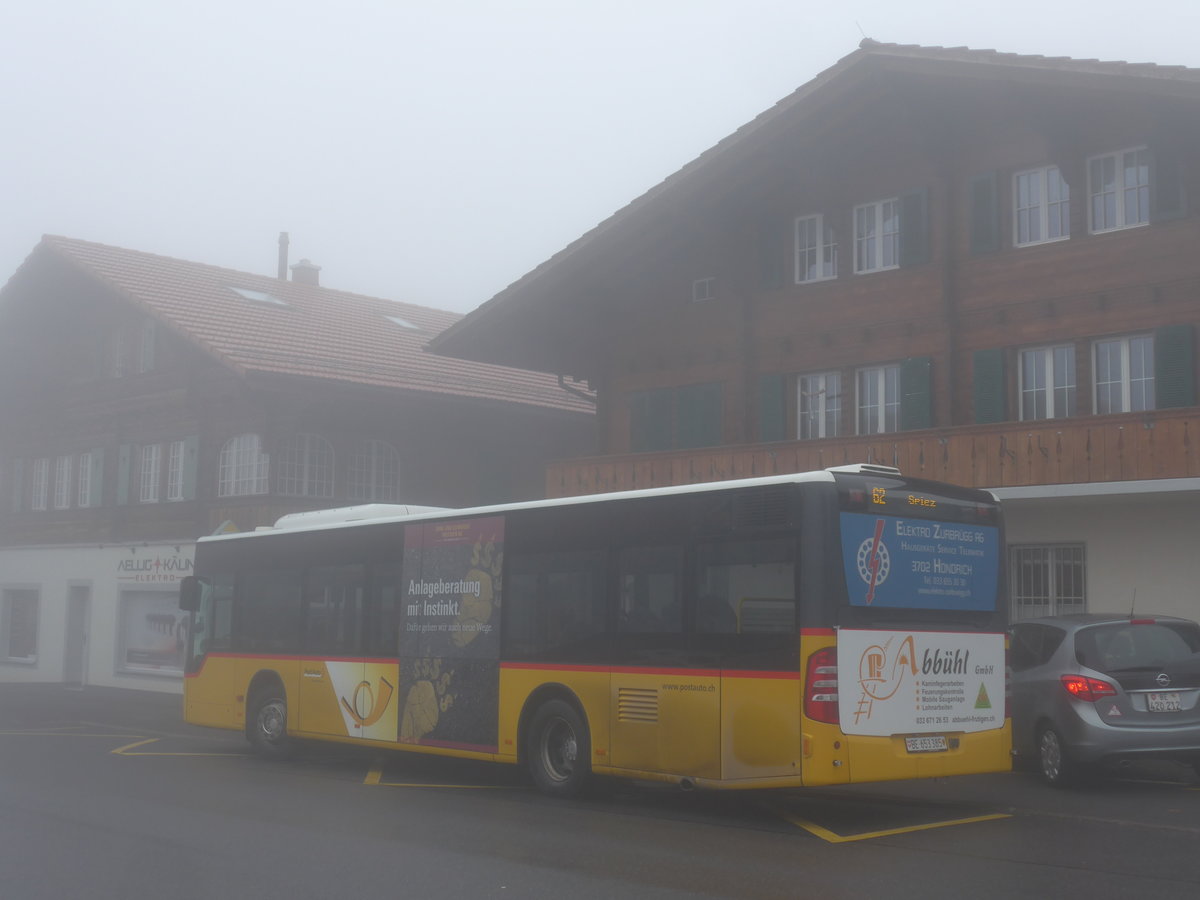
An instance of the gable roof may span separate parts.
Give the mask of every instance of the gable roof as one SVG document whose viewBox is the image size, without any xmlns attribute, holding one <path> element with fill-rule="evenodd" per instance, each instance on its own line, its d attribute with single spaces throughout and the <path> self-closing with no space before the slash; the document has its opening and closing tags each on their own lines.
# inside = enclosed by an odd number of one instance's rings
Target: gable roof
<svg viewBox="0 0 1200 900">
<path fill-rule="evenodd" d="M 1087 88 L 1100 91 L 1145 90 L 1191 102 L 1200 101 L 1200 69 L 1153 64 L 1006 53 L 994 50 L 893 44 L 864 39 L 856 49 L 572 242 L 439 335 L 429 344 L 432 351 L 458 357 L 530 365 L 545 363 L 529 356 L 528 348 L 512 351 L 520 342 L 523 329 L 521 315 L 531 314 L 535 305 L 540 313 L 555 302 L 553 278 L 598 250 L 669 203 L 735 153 L 784 123 L 819 122 L 827 95 L 852 87 L 860 76 L 884 71 L 890 78 L 905 74 L 994 82 L 998 80 Z"/>
<path fill-rule="evenodd" d="M 38 265 L 64 263 L 104 285 L 148 315 L 239 374 L 260 373 L 303 377 L 418 393 L 439 394 L 519 404 L 578 413 L 593 413 L 593 404 L 561 387 L 551 375 L 437 356 L 424 349 L 430 339 L 461 318 L 460 314 L 59 236 L 46 235 L 17 272 Z M 19 278 L 14 275 L 0 295 L 14 293 Z"/>
</svg>

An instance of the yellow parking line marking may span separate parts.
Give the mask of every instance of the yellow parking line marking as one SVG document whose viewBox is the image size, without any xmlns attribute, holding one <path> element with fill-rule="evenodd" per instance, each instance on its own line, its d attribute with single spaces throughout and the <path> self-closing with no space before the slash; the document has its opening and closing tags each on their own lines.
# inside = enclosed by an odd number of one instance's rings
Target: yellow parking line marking
<svg viewBox="0 0 1200 900">
<path fill-rule="evenodd" d="M 160 738 L 150 738 L 135 742 L 113 750 L 109 752 L 116 755 L 131 756 L 161 756 L 184 757 L 243 757 L 249 755 L 244 753 L 208 752 L 173 752 L 163 751 L 141 752 L 130 752 L 135 748 L 158 742 Z"/>
<path fill-rule="evenodd" d="M 922 824 L 872 832 L 867 832 L 849 835 L 842 835 L 809 821 L 782 812 L 778 813 L 787 821 L 830 843 L 838 843 L 860 841 L 907 833 L 1008 818 L 1012 818 L 1010 814 L 995 814 Z"/>
<path fill-rule="evenodd" d="M 24 735 L 47 736 L 53 736 L 69 734 L 85 727 L 84 725 L 64 725 L 57 728 L 35 731 L 22 730 L 0 731 L 0 735 Z"/>
<path fill-rule="evenodd" d="M 127 756 L 230 757 L 245 757 L 246 753 L 186 752 L 153 751 L 131 752 L 135 748 L 158 742 L 161 738 L 147 738 L 126 733 L 78 732 L 71 731 L 0 731 L 0 736 L 39 736 L 118 739 L 139 738 L 135 741 L 110 751 L 111 754 Z"/>
<path fill-rule="evenodd" d="M 455 784 L 387 782 L 382 780 L 383 775 L 381 762 L 376 762 L 369 771 L 364 781 L 364 785 L 407 788 L 431 788 L 476 790 L 499 789 L 513 789 L 508 786 L 500 785 L 477 785 Z"/>
</svg>

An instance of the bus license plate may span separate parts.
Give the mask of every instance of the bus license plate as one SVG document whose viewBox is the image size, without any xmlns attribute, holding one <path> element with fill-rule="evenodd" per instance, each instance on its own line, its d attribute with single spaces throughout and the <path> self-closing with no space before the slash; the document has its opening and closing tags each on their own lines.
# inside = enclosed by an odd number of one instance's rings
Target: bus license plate
<svg viewBox="0 0 1200 900">
<path fill-rule="evenodd" d="M 1166 693 L 1147 693 L 1147 709 L 1152 712 L 1170 712 L 1181 711 L 1181 707 L 1180 696 L 1178 692 L 1170 692 Z"/>
<path fill-rule="evenodd" d="M 910 753 L 919 753 L 940 752 L 948 749 L 946 736 L 942 735 L 933 736 L 905 737 L 906 750 Z"/>
</svg>

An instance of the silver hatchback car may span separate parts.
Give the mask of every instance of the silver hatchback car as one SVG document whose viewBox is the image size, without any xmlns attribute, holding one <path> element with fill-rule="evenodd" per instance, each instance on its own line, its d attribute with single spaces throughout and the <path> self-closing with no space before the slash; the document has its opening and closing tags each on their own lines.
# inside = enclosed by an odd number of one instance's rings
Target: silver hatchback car
<svg viewBox="0 0 1200 900">
<path fill-rule="evenodd" d="M 1166 758 L 1190 764 L 1200 775 L 1200 623 L 1166 616 L 1079 614 L 1024 620 L 1012 626 L 1010 650 L 1012 716 L 1014 751 L 1019 760 L 1036 760 L 1046 782 L 1062 786 L 1102 764 L 1142 758 Z"/>
</svg>

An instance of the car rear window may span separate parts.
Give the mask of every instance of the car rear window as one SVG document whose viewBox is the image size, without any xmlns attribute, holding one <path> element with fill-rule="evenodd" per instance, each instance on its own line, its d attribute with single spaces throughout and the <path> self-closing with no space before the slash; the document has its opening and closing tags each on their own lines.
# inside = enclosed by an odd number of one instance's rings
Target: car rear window
<svg viewBox="0 0 1200 900">
<path fill-rule="evenodd" d="M 1119 622 L 1083 629 L 1076 634 L 1075 641 L 1077 659 L 1082 665 L 1105 672 L 1140 669 L 1158 668 L 1188 659 L 1200 651 L 1200 627 L 1193 623 L 1157 623 Z"/>
<path fill-rule="evenodd" d="M 1029 623 L 1014 626 L 1010 648 L 1010 662 L 1014 671 L 1022 671 L 1047 663 L 1061 644 L 1066 634 L 1062 628 L 1050 625 Z"/>
</svg>

